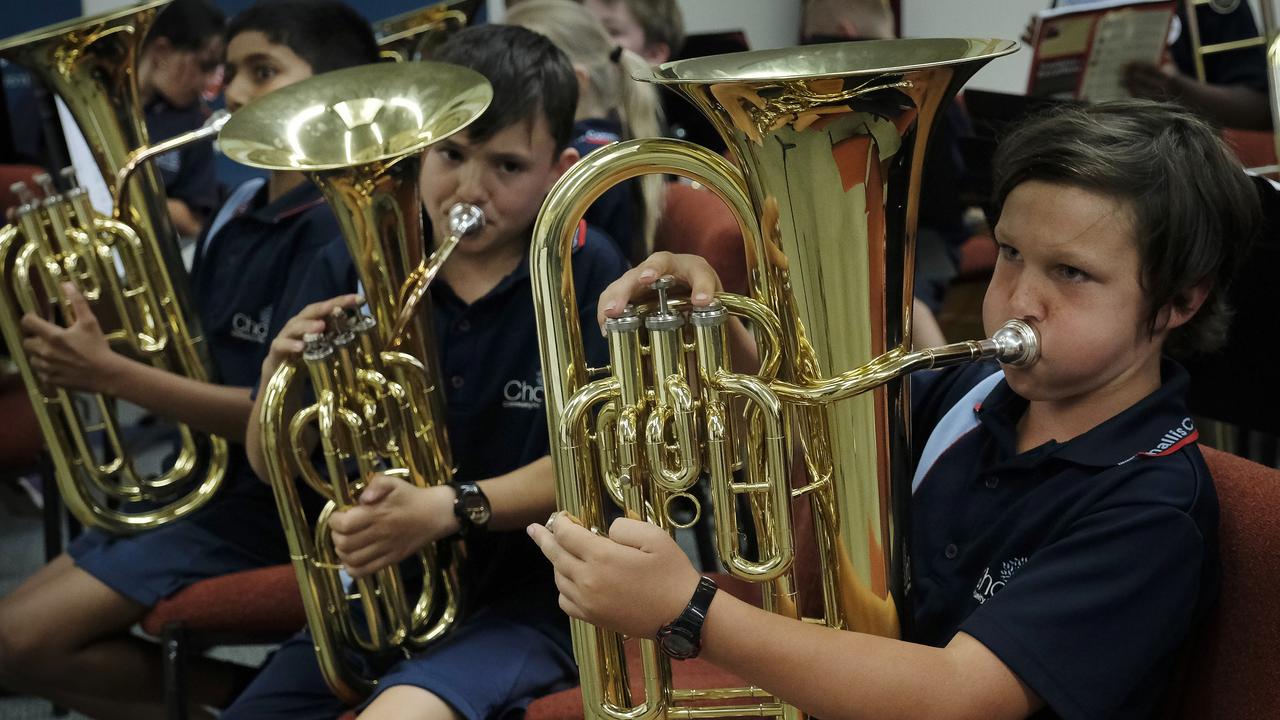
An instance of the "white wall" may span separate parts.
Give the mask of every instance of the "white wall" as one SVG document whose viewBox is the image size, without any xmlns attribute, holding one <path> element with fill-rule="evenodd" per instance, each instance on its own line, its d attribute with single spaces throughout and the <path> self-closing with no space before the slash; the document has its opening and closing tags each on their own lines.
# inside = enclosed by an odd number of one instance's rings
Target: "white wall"
<svg viewBox="0 0 1280 720">
<path fill-rule="evenodd" d="M 1048 0 L 902 0 L 902 35 L 909 37 L 988 37 L 1018 40 L 1032 14 L 1049 6 Z M 994 60 L 970 80 L 969 87 L 1015 93 L 1025 93 L 1031 58 L 1029 51 L 1024 44 L 1017 53 Z"/>
<path fill-rule="evenodd" d="M 677 0 L 684 15 L 687 33 L 696 33 L 744 29 L 752 49 L 763 49 L 794 46 L 798 42 L 801 0 Z"/>
</svg>

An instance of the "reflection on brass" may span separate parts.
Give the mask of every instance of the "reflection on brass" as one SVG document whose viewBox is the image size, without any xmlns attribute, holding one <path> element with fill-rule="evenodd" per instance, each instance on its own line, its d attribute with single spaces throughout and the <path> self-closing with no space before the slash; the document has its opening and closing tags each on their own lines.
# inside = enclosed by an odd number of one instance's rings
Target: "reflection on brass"
<svg viewBox="0 0 1280 720">
<path fill-rule="evenodd" d="M 146 159 L 213 136 L 210 129 L 195 130 L 149 148 L 135 76 L 143 36 L 167 0 L 162 0 L 55 25 L 0 41 L 0 57 L 25 67 L 62 100 L 78 125 L 115 201 L 110 218 L 95 211 L 71 174 L 65 173 L 70 188 L 60 193 L 50 180 L 42 183 L 45 198 L 28 197 L 17 213 L 17 223 L 0 230 L 0 265 L 4 289 L 0 295 L 0 328 L 23 377 L 53 465 L 59 493 L 71 513 L 83 524 L 117 534 L 146 530 L 194 512 L 211 498 L 228 470 L 227 441 L 176 424 L 178 440 L 172 460 L 153 477 L 138 469 L 116 419 L 116 399 L 98 394 L 74 393 L 39 382 L 22 347 L 21 315 L 29 312 L 70 323 L 74 318 L 61 284 L 73 282 L 91 306 L 112 346 L 158 368 L 206 382 L 211 377 L 206 350 L 187 292 L 187 280 L 159 175 Z"/>
<path fill-rule="evenodd" d="M 428 295 L 422 291 L 462 236 L 484 224 L 464 206 L 450 216 L 457 219 L 442 247 L 428 259 L 417 188 L 421 153 L 427 146 L 467 126 L 483 112 L 491 100 L 491 87 L 479 73 L 450 65 L 414 62 L 370 65 L 327 73 L 271 93 L 239 110 L 224 128 L 219 139 L 225 153 L 238 162 L 267 169 L 304 171 L 320 188 L 334 212 L 355 265 L 371 315 L 347 313 L 331 317 L 327 334 L 307 337 L 303 363 L 315 400 L 289 417 L 289 400 L 303 390 L 297 362 L 284 363 L 262 390 L 261 439 L 322 673 L 335 694 L 350 704 L 368 695 L 377 683 L 346 653 L 407 653 L 424 648 L 451 630 L 463 607 L 459 579 L 462 545 L 445 540 L 416 553 L 424 571 L 423 589 L 415 600 L 408 597 L 398 567 L 392 566 L 357 581 L 350 591 L 343 587 L 327 523 L 331 512 L 352 507 L 371 477 L 382 471 L 424 488 L 448 483 L 453 475 Z M 329 501 L 314 527 L 307 521 L 294 479 L 299 477 Z M 401 325 L 402 298 L 415 298 L 416 308 Z M 316 437 L 325 462 L 318 468 L 311 453 Z M 359 600 L 363 616 L 350 612 L 348 600 Z"/>
<path fill-rule="evenodd" d="M 978 67 L 1015 49 L 1012 42 L 993 40 L 908 40 L 840 44 L 702 58 L 660 65 L 645 79 L 678 90 L 718 127 L 736 166 L 696 145 L 661 138 L 631 141 L 598 150 L 567 171 L 550 193 L 535 226 L 530 259 L 559 506 L 596 532 L 606 532 L 607 502 L 671 530 L 671 497 L 688 503 L 688 490 L 706 478 L 720 561 L 732 575 L 761 585 L 764 609 L 791 617 L 810 607 L 827 626 L 898 637 L 906 599 L 902 514 L 909 498 L 908 400 L 904 375 L 914 370 L 988 358 L 1021 363 L 1034 362 L 1038 340 L 1029 325 L 1013 323 L 991 339 L 913 352 L 909 348 L 915 221 L 926 142 L 945 105 Z M 710 188 L 732 208 L 744 237 L 750 297 L 722 293 L 705 309 L 673 297 L 668 279 L 656 282 L 657 302 L 628 309 L 605 324 L 611 365 L 595 372 L 585 367 L 570 257 L 574 232 L 585 209 L 613 184 L 647 173 L 681 174 Z M 801 717 L 800 711 L 759 688 L 673 689 L 669 666 L 649 640 L 642 640 L 643 693 L 633 697 L 620 636 L 575 620 L 572 626 L 587 718 Z M 731 369 L 726 331 L 731 315 L 746 319 L 759 345 L 760 369 L 748 376 Z M 816 546 L 821 580 L 819 597 L 801 597 L 795 581 L 795 547 Z M 795 538 L 791 518 L 796 502 L 809 502 L 813 536 Z M 742 543 L 744 533 L 755 537 L 754 553 Z"/>
<path fill-rule="evenodd" d="M 476 14 L 483 0 L 445 0 L 375 22 L 371 25 L 383 59 L 398 62 L 429 60 L 433 50 L 452 33 L 466 26 Z"/>
</svg>

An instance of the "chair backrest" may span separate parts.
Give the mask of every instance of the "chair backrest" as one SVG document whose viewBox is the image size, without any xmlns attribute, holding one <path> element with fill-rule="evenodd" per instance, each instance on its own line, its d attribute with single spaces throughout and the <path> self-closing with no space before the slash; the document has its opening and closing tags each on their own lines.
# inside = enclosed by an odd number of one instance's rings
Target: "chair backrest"
<svg viewBox="0 0 1280 720">
<path fill-rule="evenodd" d="M 19 204 L 19 199 L 10 189 L 11 185 L 20 181 L 25 183 L 30 187 L 34 187 L 33 176 L 44 172 L 42 168 L 32 165 L 0 164 L 0 218 L 2 218 L 4 211 Z M 8 221 L 0 219 L 0 227 Z"/>
<path fill-rule="evenodd" d="M 684 183 L 668 183 L 666 192 L 664 210 L 655 235 L 655 249 L 678 253 L 688 253 L 702 256 L 717 270 L 726 291 L 745 293 L 746 283 L 745 251 L 740 230 L 732 213 L 726 205 L 709 190 Z"/>
<path fill-rule="evenodd" d="M 1186 648 L 1181 680 L 1170 690 L 1167 716 L 1183 720 L 1274 718 L 1280 710 L 1280 544 L 1280 470 L 1266 467 L 1207 447 L 1201 447 L 1215 482 L 1222 512 L 1219 536 L 1222 576 L 1220 594 L 1215 610 Z"/>
</svg>

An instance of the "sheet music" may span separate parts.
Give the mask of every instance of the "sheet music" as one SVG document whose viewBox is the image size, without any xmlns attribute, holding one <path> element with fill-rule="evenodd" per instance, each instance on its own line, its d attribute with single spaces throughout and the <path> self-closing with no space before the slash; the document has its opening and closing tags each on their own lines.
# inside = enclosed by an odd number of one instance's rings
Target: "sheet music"
<svg viewBox="0 0 1280 720">
<path fill-rule="evenodd" d="M 1166 10 L 1129 8 L 1105 14 L 1098 22 L 1093 42 L 1093 50 L 1087 63 L 1078 96 L 1085 101 L 1098 102 L 1128 98 L 1130 94 L 1123 84 L 1124 66 L 1134 62 L 1151 62 L 1163 54 L 1170 16 Z"/>
</svg>

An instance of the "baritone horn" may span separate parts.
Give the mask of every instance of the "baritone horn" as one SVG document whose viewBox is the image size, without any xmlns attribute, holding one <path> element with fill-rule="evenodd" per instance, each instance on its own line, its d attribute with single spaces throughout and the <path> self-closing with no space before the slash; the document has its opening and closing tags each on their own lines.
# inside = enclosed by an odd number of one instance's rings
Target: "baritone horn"
<svg viewBox="0 0 1280 720">
<path fill-rule="evenodd" d="M 84 524 L 117 534 L 147 530 L 191 513 L 210 499 L 228 470 L 227 441 L 178 423 L 173 460 L 154 474 L 144 471 L 130 452 L 116 417 L 115 399 L 94 393 L 72 393 L 39 381 L 22 347 L 21 316 L 29 311 L 47 318 L 74 319 L 61 285 L 71 281 L 95 310 L 113 347 L 161 369 L 207 382 L 211 376 L 207 353 L 186 289 L 186 276 L 159 177 L 147 160 L 186 144 L 211 138 L 224 118 L 213 119 L 205 127 L 149 147 L 135 75 L 143 37 L 166 0 L 54 25 L 0 41 L 0 57 L 25 67 L 59 97 L 75 119 L 110 190 L 114 204 L 109 218 L 95 211 L 71 174 L 63 193 L 47 178 L 40 179 L 46 197 L 38 200 L 26 188 L 14 187 L 23 197 L 16 224 L 0 230 L 0 327 L 23 378 L 53 464 L 59 491 L 70 512 Z"/>
<path fill-rule="evenodd" d="M 1016 50 L 1012 41 L 939 39 L 866 42 L 700 58 L 661 65 L 641 80 L 667 85 L 687 98 L 717 126 L 738 168 L 703 148 L 674 140 L 638 139 L 595 151 L 566 172 L 549 194 L 534 228 L 531 262 L 558 506 L 597 532 L 606 532 L 607 501 L 670 530 L 682 524 L 676 505 L 700 507 L 690 488 L 707 476 L 720 561 L 734 576 L 760 585 L 765 609 L 795 618 L 807 607 L 818 607 L 817 621 L 831 627 L 899 637 L 906 594 L 903 514 L 910 495 L 907 374 L 915 370 L 993 357 L 1009 363 L 1030 363 L 1037 357 L 1037 336 L 1028 325 L 1015 320 L 990 339 L 912 352 L 909 344 L 916 216 L 926 143 L 947 102 L 982 64 Z M 669 296 L 670 278 L 657 280 L 657 301 L 629 309 L 606 323 L 611 365 L 595 371 L 585 367 L 570 265 L 572 233 L 585 209 L 611 185 L 646 173 L 674 173 L 707 185 L 732 208 L 744 236 L 750 296 L 722 293 L 705 309 Z M 673 689 L 669 664 L 649 640 L 642 640 L 643 698 L 633 697 L 622 637 L 576 620 L 571 623 L 587 718 L 801 717 L 799 710 L 757 687 Z M 749 321 L 759 344 L 761 369 L 750 376 L 730 368 L 725 322 L 732 314 Z M 821 579 L 819 597 L 801 598 L 794 579 L 795 550 L 800 543 L 815 546 Z M 790 519 L 796 502 L 810 504 L 813 537 L 795 538 Z M 802 458 L 804 481 L 794 489 L 789 481 L 793 447 Z"/>
<path fill-rule="evenodd" d="M 328 527 L 330 513 L 352 507 L 373 473 L 394 474 L 420 486 L 448 484 L 453 472 L 426 286 L 459 238 L 484 223 L 478 208 L 463 205 L 452 212 L 449 236 L 430 258 L 426 255 L 417 185 L 421 152 L 429 145 L 465 127 L 481 115 L 491 100 L 491 86 L 475 71 L 438 63 L 413 62 L 362 66 L 324 74 L 269 94 L 237 111 L 219 138 L 225 155 L 243 164 L 271 170 L 305 172 L 320 188 L 337 218 L 372 314 L 351 313 L 332 318 L 328 333 L 308 336 L 302 364 L 286 362 L 264 387 L 260 418 L 263 449 L 322 673 L 335 695 L 352 704 L 371 693 L 377 680 L 351 663 L 347 653 L 382 654 L 418 650 L 447 633 L 462 612 L 459 572 L 462 546 L 444 541 L 417 553 L 424 575 L 422 591 L 413 600 L 396 565 L 344 587 Z M 295 477 L 329 501 L 314 525 L 302 509 Z M 289 399 L 301 391 L 305 374 L 314 398 L 290 416 Z M 313 463 L 311 437 L 318 437 L 323 463 Z M 349 600 L 360 602 L 361 616 L 350 611 Z"/>
</svg>

